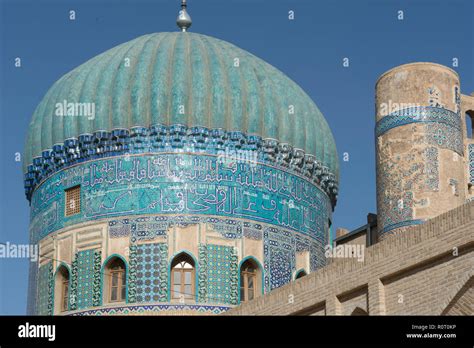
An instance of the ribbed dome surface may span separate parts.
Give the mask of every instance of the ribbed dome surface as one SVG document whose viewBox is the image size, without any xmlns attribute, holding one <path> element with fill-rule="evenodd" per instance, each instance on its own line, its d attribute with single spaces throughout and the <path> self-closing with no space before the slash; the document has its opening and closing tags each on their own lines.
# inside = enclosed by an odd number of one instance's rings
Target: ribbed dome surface
<svg viewBox="0 0 474 348">
<path fill-rule="evenodd" d="M 145 35 L 111 49 L 95 57 L 61 77 L 49 90 L 35 111 L 29 129 L 25 152 L 24 165 L 30 164 L 34 156 L 41 156 L 41 152 L 69 138 L 76 138 L 81 134 L 102 130 L 140 126 L 181 124 L 246 132 L 288 143 L 313 155 L 338 176 L 338 161 L 334 139 L 325 119 L 317 107 L 301 88 L 280 71 L 253 55 L 229 43 L 200 34 L 175 32 Z M 56 104 L 65 100 L 69 103 L 95 103 L 95 118 L 66 116 L 59 117 L 55 115 Z"/>
</svg>

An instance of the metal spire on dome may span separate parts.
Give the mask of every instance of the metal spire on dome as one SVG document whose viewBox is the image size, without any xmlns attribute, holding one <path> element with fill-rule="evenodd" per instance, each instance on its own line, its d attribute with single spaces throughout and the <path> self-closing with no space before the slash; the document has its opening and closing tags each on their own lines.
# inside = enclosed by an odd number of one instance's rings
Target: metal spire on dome
<svg viewBox="0 0 474 348">
<path fill-rule="evenodd" d="M 187 4 L 186 0 L 182 0 L 181 3 L 181 9 L 178 16 L 177 20 L 177 24 L 179 28 L 180 28 L 182 32 L 186 32 L 189 27 L 191 26 L 192 22 L 190 15 L 188 14 L 186 10 Z"/>
</svg>

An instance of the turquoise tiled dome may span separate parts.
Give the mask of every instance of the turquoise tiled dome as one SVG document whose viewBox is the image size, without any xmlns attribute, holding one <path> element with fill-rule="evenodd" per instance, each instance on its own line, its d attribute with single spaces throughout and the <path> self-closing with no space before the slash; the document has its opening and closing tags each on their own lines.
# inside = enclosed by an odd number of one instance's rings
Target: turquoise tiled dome
<svg viewBox="0 0 474 348">
<path fill-rule="evenodd" d="M 111 49 L 91 59 L 63 76 L 52 86 L 35 111 L 29 129 L 25 151 L 25 167 L 44 150 L 69 138 L 76 138 L 82 134 L 138 126 L 148 127 L 153 124 L 197 126 L 243 132 L 288 143 L 313 155 L 338 178 L 338 160 L 334 139 L 326 121 L 316 105 L 300 87 L 280 71 L 253 55 L 227 42 L 200 34 L 175 32 L 145 35 Z M 95 103 L 95 118 L 66 116 L 62 117 L 55 116 L 55 105 L 65 100 L 69 103 Z M 289 111 L 290 107 L 295 111 L 292 115 Z"/>
</svg>

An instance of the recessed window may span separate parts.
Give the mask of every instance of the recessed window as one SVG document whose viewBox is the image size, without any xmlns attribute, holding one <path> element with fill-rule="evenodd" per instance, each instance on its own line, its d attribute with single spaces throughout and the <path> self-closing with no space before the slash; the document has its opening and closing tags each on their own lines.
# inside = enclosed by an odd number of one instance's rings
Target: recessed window
<svg viewBox="0 0 474 348">
<path fill-rule="evenodd" d="M 474 134 L 474 110 L 468 110 L 465 115 L 466 133 L 467 131 L 466 136 L 469 139 L 474 139 L 473 132 Z"/>
<path fill-rule="evenodd" d="M 68 296 L 69 284 L 69 280 L 64 280 L 62 284 L 62 302 L 61 309 L 63 312 L 68 310 Z"/>
<path fill-rule="evenodd" d="M 171 282 L 172 280 L 172 299 L 193 299 L 195 296 L 194 288 L 195 282 L 195 271 L 194 262 L 191 257 L 185 254 L 181 254 L 176 257 L 172 263 Z"/>
<path fill-rule="evenodd" d="M 299 270 L 301 271 L 298 271 L 297 275 L 296 273 L 295 279 L 298 279 L 303 277 L 307 275 L 307 273 L 303 270 Z"/>
<path fill-rule="evenodd" d="M 124 262 L 119 258 L 115 257 L 106 264 L 105 270 L 105 276 L 106 282 L 105 286 L 107 290 L 107 296 L 106 300 L 110 303 L 117 302 L 125 302 L 126 298 L 126 272 Z"/>
<path fill-rule="evenodd" d="M 73 187 L 66 190 L 65 191 L 65 216 L 71 216 L 80 213 L 81 202 L 80 199 L 80 185 Z"/>
<path fill-rule="evenodd" d="M 68 311 L 69 307 L 69 296 L 68 298 L 69 292 L 69 272 L 67 268 L 61 265 L 56 274 L 56 292 L 58 299 L 55 305 L 59 307 L 57 307 L 59 312 L 63 312 Z"/>
<path fill-rule="evenodd" d="M 260 288 L 259 279 L 258 275 L 260 271 L 256 263 L 251 260 L 247 260 L 242 264 L 240 274 L 240 298 L 241 302 L 246 302 L 252 300 L 258 296 L 259 288 Z"/>
<path fill-rule="evenodd" d="M 356 307 L 351 314 L 351 316 L 367 316 L 368 314 L 367 312 L 359 307 Z"/>
</svg>

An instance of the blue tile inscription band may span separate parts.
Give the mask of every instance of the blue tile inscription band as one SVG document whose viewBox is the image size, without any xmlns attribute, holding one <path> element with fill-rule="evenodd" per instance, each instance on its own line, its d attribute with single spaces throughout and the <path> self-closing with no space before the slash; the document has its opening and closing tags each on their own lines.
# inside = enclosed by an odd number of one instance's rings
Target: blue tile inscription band
<svg viewBox="0 0 474 348">
<path fill-rule="evenodd" d="M 462 124 L 460 115 L 450 110 L 438 107 L 428 106 L 419 106 L 399 110 L 384 117 L 377 122 L 375 129 L 376 137 L 383 135 L 388 131 L 394 128 L 410 124 L 422 124 L 426 126 L 426 142 L 455 152 L 462 156 L 464 152 L 464 148 L 462 138 Z"/>
<path fill-rule="evenodd" d="M 58 172 L 44 182 L 33 194 L 31 208 L 31 222 L 30 229 L 32 237 L 36 241 L 61 228 L 82 222 L 120 216 L 152 214 L 197 214 L 249 219 L 272 224 L 298 231 L 314 238 L 323 239 L 327 232 L 331 209 L 329 197 L 313 183 L 302 177 L 262 164 L 222 162 L 215 156 L 184 154 L 163 154 L 159 155 L 135 155 L 128 158 L 119 157 L 90 161 Z M 71 216 L 64 216 L 64 190 L 77 185 L 81 185 L 81 213 Z"/>
<path fill-rule="evenodd" d="M 254 161 L 271 165 L 308 178 L 321 188 L 331 199 L 332 208 L 336 205 L 338 190 L 338 170 L 337 165 L 319 162 L 314 155 L 305 153 L 302 149 L 293 148 L 289 143 L 281 143 L 277 140 L 269 138 L 262 139 L 259 135 L 250 135 L 237 131 L 226 131 L 222 129 L 210 129 L 203 127 L 189 127 L 179 124 L 169 126 L 161 125 L 154 125 L 150 127 L 133 127 L 129 129 L 117 129 L 110 131 L 97 131 L 92 134 L 83 134 L 76 138 L 67 139 L 61 144 L 55 144 L 52 149 L 42 150 L 42 156 L 35 157 L 28 167 L 24 177 L 25 194 L 29 200 L 37 186 L 41 184 L 44 180 L 57 172 L 81 163 L 102 158 L 150 153 L 196 153 L 207 154 Z"/>
<path fill-rule="evenodd" d="M 424 106 L 419 106 L 417 107 L 407 108 L 396 111 L 384 117 L 377 122 L 376 127 L 376 136 L 378 137 L 393 128 L 413 123 L 427 123 L 432 122 L 441 123 L 454 128 L 460 131 L 462 130 L 461 120 L 458 114 L 450 110 L 438 107 Z"/>
</svg>

